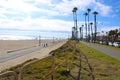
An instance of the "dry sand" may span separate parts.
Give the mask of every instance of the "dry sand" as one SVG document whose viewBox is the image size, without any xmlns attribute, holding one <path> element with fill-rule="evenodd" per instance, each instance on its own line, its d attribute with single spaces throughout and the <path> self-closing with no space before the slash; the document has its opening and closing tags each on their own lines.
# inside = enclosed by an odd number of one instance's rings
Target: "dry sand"
<svg viewBox="0 0 120 80">
<path fill-rule="evenodd" d="M 15 66 L 24 62 L 30 59 L 37 58 L 41 59 L 45 57 L 48 56 L 50 51 L 54 50 L 55 49 L 59 48 L 61 46 L 67 41 L 59 42 L 60 43 L 54 44 L 55 45 L 49 46 L 49 47 L 42 48 L 41 50 L 38 51 L 36 51 L 32 53 L 2 63 L 0 63 L 0 71 L 2 71 L 2 70 Z M 16 43 L 14 43 L 14 41 L 10 41 L 9 45 L 8 44 L 6 48 L 4 48 L 4 50 L 8 50 L 8 49 L 11 50 L 11 49 L 17 49 L 20 48 L 20 45 L 21 47 L 24 48 L 22 47 L 24 45 L 24 47 L 34 46 L 34 45 L 37 45 L 38 43 L 34 41 L 27 41 L 27 43 L 26 43 L 26 41 L 19 41 L 19 43 L 17 41 L 15 41 Z M 15 45 L 13 46 L 12 42 L 13 42 Z M 4 46 L 5 46 L 5 42 L 3 41 L 4 42 Z M 31 44 L 28 44 L 28 42 Z M 28 45 L 25 45 L 25 44 L 28 44 Z M 18 46 L 19 45 L 19 47 Z M 9 42 L 9 41 L 8 41 Z M 46 41 L 45 41 L 46 42 Z M 3 43 L 2 44 L 3 44 Z M 1 47 L 1 46 L 0 46 Z M 9 46 L 9 47 L 8 47 Z"/>
<path fill-rule="evenodd" d="M 39 45 L 39 41 L 37 40 L 0 40 L 0 56 L 6 55 L 9 53 L 7 52 L 13 51 L 22 50 L 28 48 L 34 47 Z M 42 40 L 41 42 L 42 44 L 51 42 L 54 40 Z"/>
</svg>

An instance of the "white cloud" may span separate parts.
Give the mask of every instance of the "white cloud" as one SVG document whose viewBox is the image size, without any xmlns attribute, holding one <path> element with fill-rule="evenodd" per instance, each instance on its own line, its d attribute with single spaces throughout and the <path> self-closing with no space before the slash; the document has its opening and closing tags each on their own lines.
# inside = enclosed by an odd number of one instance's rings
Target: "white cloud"
<svg viewBox="0 0 120 80">
<path fill-rule="evenodd" d="M 67 0 L 63 0 L 63 1 L 57 4 L 54 4 L 55 8 L 55 10 L 57 10 L 61 13 L 71 14 L 72 13 L 72 9 L 75 7 L 78 7 L 78 10 L 80 10 L 84 11 L 86 8 L 87 7 L 95 0 L 70 0 L 72 1 Z"/>
<path fill-rule="evenodd" d="M 100 11 L 103 16 L 104 16 L 108 15 L 111 11 L 111 7 L 109 6 L 107 6 L 99 2 L 97 2 L 94 0 L 64 0 L 58 3 L 54 3 L 54 1 L 52 0 L 34 0 L 34 2 L 33 4 L 28 2 L 33 1 L 33 0 L 1 0 L 0 5 L 6 9 L 10 12 L 9 10 L 12 9 L 10 10 L 14 10 L 13 12 L 17 11 L 26 13 L 30 14 L 28 13 L 36 11 L 43 13 L 54 16 L 59 15 L 70 15 L 73 7 L 76 7 L 74 6 L 78 7 L 79 10 L 85 11 L 87 7 L 88 8 L 92 3 L 94 8 L 95 6 L 95 11 L 96 9 Z M 45 6 L 43 7 L 39 7 L 40 5 Z M 5 13 L 5 10 L 4 11 Z"/>
<path fill-rule="evenodd" d="M 95 5 L 96 5 L 95 9 L 96 11 L 99 10 L 100 14 L 103 16 L 108 16 L 112 11 L 112 7 L 111 6 L 107 6 L 102 4 L 98 2 L 96 2 Z"/>
<path fill-rule="evenodd" d="M 105 5 L 101 3 L 94 0 L 62 0 L 60 3 L 52 4 L 52 0 L 49 0 L 48 3 L 49 5 L 48 6 L 53 8 L 55 8 L 51 10 L 58 11 L 59 13 L 59 15 L 65 14 L 66 15 L 70 15 L 73 8 L 74 7 L 78 7 L 78 10 L 81 11 L 86 11 L 86 9 L 92 6 L 94 9 L 95 10 L 96 10 L 101 13 L 98 14 L 101 14 L 103 16 L 108 16 L 112 11 L 112 7 L 107 5 Z"/>
<path fill-rule="evenodd" d="M 0 40 L 30 40 L 34 38 L 32 38 L 27 36 L 23 36 L 13 35 L 0 35 Z"/>
<path fill-rule="evenodd" d="M 74 23 L 71 21 L 67 21 L 56 19 L 50 20 L 52 19 L 47 19 L 41 18 L 33 19 L 29 17 L 27 18 L 25 18 L 22 22 L 20 21 L 16 21 L 12 20 L 8 21 L 10 20 L 0 19 L 1 24 L 0 22 L 0 25 L 4 25 L 2 26 L 0 26 L 0 28 L 10 28 L 14 29 L 29 30 L 61 30 L 65 31 L 63 30 L 70 31 L 71 29 L 71 25 Z"/>
<path fill-rule="evenodd" d="M 0 5 L 6 9 L 10 10 L 8 9 L 10 9 L 22 12 L 28 13 L 33 11 L 37 11 L 40 10 L 36 7 L 30 4 L 26 3 L 22 0 L 1 0 L 0 3 Z"/>
<path fill-rule="evenodd" d="M 45 13 L 45 15 L 50 16 L 62 16 L 71 15 L 72 8 L 76 6 L 77 8 L 78 6 L 78 10 L 84 11 L 92 4 L 94 4 L 94 7 L 101 12 L 101 15 L 106 16 L 111 12 L 111 7 L 95 1 L 96 0 L 63 0 L 60 2 L 58 2 L 54 3 L 54 0 L 1 0 L 0 3 L 0 17 L 3 17 L 1 18 L 0 19 L 0 28 L 8 28 L 23 29 L 28 30 L 26 29 L 37 30 L 66 30 L 70 31 L 72 26 L 73 26 L 73 21 L 68 21 L 57 19 L 50 19 L 46 17 L 47 18 L 42 18 Z M 31 17 L 33 16 L 29 14 L 33 12 L 39 12 L 43 14 L 39 17 L 35 19 L 35 18 Z M 5 15 L 5 13 L 9 14 L 13 14 L 13 15 L 17 14 L 17 16 L 9 16 Z M 46 6 L 44 7 L 39 6 L 39 5 Z M 34 1 L 34 3 L 28 3 L 31 2 Z M 36 14 L 34 15 L 38 15 L 40 14 Z M 22 14 L 24 15 L 19 15 Z M 12 18 L 7 18 L 10 17 Z M 24 16 L 25 15 L 27 16 Z M 22 20 L 19 20 L 20 19 Z"/>
<path fill-rule="evenodd" d="M 36 3 L 44 4 L 47 5 L 45 4 L 50 5 L 51 5 L 52 0 L 35 0 Z"/>
<path fill-rule="evenodd" d="M 103 31 L 107 32 L 111 30 L 119 29 L 120 27 L 120 26 L 110 26 L 112 27 L 108 26 L 106 26 L 98 28 L 99 31 Z"/>
<path fill-rule="evenodd" d="M 2 14 L 0 14 L 0 18 L 6 18 L 8 17 Z"/>
</svg>

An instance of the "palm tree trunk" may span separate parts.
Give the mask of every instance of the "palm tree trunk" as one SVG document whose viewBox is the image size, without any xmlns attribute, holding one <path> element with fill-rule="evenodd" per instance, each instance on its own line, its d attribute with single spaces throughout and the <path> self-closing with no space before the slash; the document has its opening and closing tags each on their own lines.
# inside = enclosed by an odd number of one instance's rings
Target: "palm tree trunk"
<svg viewBox="0 0 120 80">
<path fill-rule="evenodd" d="M 87 27 L 86 18 L 86 14 L 85 16 L 85 22 L 86 34 L 86 42 L 87 40 Z"/>
<path fill-rule="evenodd" d="M 85 25 L 82 25 L 82 41 L 83 39 L 83 26 Z"/>
<path fill-rule="evenodd" d="M 95 38 L 94 42 L 96 42 L 96 36 L 97 32 L 96 21 L 96 15 L 94 15 L 94 21 L 95 33 Z"/>
<path fill-rule="evenodd" d="M 89 21 L 89 12 L 88 14 L 88 42 L 90 42 L 90 32 Z"/>
<path fill-rule="evenodd" d="M 78 33 L 77 22 L 77 12 L 75 12 L 76 22 L 76 39 L 78 39 Z"/>
<path fill-rule="evenodd" d="M 91 26 L 91 40 L 93 43 L 93 34 L 92 23 Z"/>
</svg>

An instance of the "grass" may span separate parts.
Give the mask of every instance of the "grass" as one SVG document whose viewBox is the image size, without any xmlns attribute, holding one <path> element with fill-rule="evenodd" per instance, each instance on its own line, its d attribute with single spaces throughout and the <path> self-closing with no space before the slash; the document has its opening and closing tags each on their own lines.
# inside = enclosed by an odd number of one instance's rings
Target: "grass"
<svg viewBox="0 0 120 80">
<path fill-rule="evenodd" d="M 51 74 L 48 76 L 47 77 L 46 75 L 50 73 L 52 69 L 52 56 L 50 56 L 48 57 L 43 59 L 38 62 L 31 65 L 24 69 L 23 72 L 22 76 L 23 80 L 42 80 L 40 79 L 44 80 L 51 80 Z M 71 58 L 71 49 L 69 49 L 66 51 L 62 51 L 66 45 L 64 45 L 64 46 L 56 50 L 55 50 L 51 52 L 56 53 L 55 56 L 55 64 L 57 68 L 56 67 L 55 74 L 55 80 L 65 80 L 69 79 L 67 80 L 72 80 L 72 78 L 67 76 L 65 73 L 66 73 L 66 66 L 65 68 L 66 64 L 66 60 L 65 58 Z M 20 68 L 21 66 L 28 62 L 30 61 L 28 61 L 20 65 L 13 67 L 9 69 L 6 70 L 12 70 L 18 73 L 19 75 Z M 69 56 L 67 57 L 66 57 L 66 53 L 67 55 L 69 52 Z M 4 80 L 6 79 L 2 79 L 2 77 L 0 80 Z M 70 62 L 70 59 L 67 61 Z M 44 79 L 45 75 L 46 76 L 46 78 Z M 4 73 L 6 71 L 5 69 Z"/>
<path fill-rule="evenodd" d="M 94 71 L 95 79 L 96 80 L 120 80 L 120 61 L 109 56 L 96 50 L 81 43 L 77 43 L 77 48 L 80 52 L 80 54 L 85 54 L 87 56 L 88 60 Z M 73 57 L 73 54 L 74 48 L 68 46 L 71 46 L 67 44 L 71 44 L 73 47 L 75 42 L 74 41 L 70 41 L 58 49 L 57 49 L 51 52 L 55 53 L 55 64 L 57 68 L 56 67 L 55 74 L 55 80 L 72 80 L 74 79 L 66 74 L 66 69 L 69 67 L 71 71 L 70 73 L 73 77 L 77 78 L 79 69 L 80 68 L 72 64 L 72 61 L 73 59 L 76 64 L 79 64 L 78 57 L 79 57 L 76 53 Z M 23 76 L 23 80 L 51 80 L 51 76 L 50 74 L 47 78 L 43 79 L 50 71 L 51 73 L 52 67 L 52 56 L 50 56 L 48 57 L 43 59 L 36 63 L 29 66 L 25 69 L 24 70 L 22 76 Z M 90 80 L 90 73 L 87 72 L 83 70 L 81 70 L 81 80 Z M 9 69 L 9 70 L 13 70 L 19 73 L 20 67 L 24 64 L 22 64 L 15 67 Z M 88 69 L 88 65 L 86 63 L 82 62 L 82 67 Z M 83 57 L 83 61 L 85 60 Z M 26 63 L 25 61 L 24 65 Z M 0 80 L 2 80 L 1 78 Z"/>
<path fill-rule="evenodd" d="M 80 47 L 81 51 L 82 52 L 87 55 L 90 63 L 93 67 L 94 68 L 96 80 L 120 80 L 120 61 L 107 55 L 96 50 L 81 43 L 77 45 Z"/>
</svg>

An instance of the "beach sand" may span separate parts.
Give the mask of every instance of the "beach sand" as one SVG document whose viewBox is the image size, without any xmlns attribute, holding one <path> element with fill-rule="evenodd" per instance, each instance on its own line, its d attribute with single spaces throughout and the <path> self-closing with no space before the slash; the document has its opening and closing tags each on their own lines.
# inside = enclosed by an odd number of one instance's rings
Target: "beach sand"
<svg viewBox="0 0 120 80">
<path fill-rule="evenodd" d="M 58 48 L 64 44 L 65 44 L 66 41 L 61 41 L 63 42 L 56 43 L 53 45 L 48 47 L 42 48 L 42 49 L 28 54 L 14 59 L 4 62 L 0 63 L 0 71 L 5 70 L 3 69 L 7 69 L 11 67 L 15 66 L 24 62 L 30 59 L 36 58 L 41 59 L 46 57 L 49 56 L 49 52 Z M 32 41 L 7 41 L 6 44 L 4 41 L 1 41 L 5 43 L 3 43 L 2 44 L 3 45 L 4 44 L 4 48 L 1 49 L 3 49 L 7 51 L 7 50 L 18 49 L 22 47 L 22 48 L 25 47 L 29 47 L 38 45 L 38 42 Z M 53 40 L 49 40 L 47 41 L 43 41 L 43 43 L 50 42 Z M 13 45 L 14 43 L 14 47 Z M 1 48 L 1 45 L 0 46 Z"/>
<path fill-rule="evenodd" d="M 34 47 L 39 45 L 39 41 L 37 40 L 0 40 L 0 56 L 6 55 L 10 52 L 13 51 L 17 51 L 25 49 Z M 43 43 L 49 43 L 54 41 L 52 39 L 46 40 L 48 39 L 44 40 L 41 40 L 41 45 L 45 44 Z"/>
</svg>

